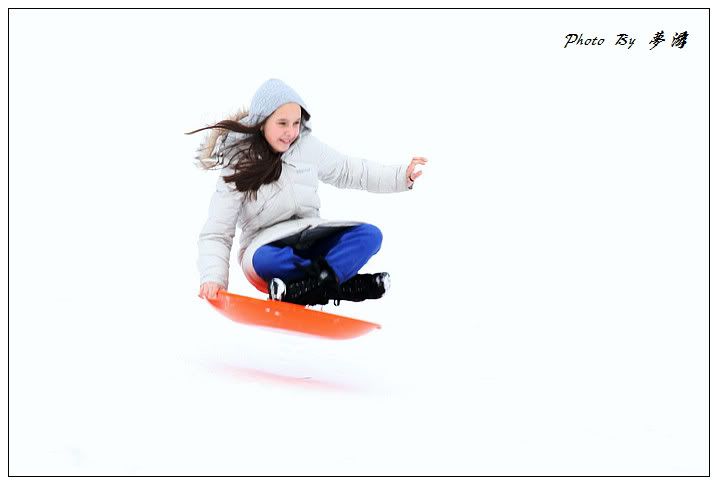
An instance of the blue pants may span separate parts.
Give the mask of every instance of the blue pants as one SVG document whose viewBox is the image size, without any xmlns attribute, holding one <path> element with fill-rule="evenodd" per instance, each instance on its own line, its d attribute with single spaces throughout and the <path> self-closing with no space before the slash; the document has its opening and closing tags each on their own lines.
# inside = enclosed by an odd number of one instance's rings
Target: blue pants
<svg viewBox="0 0 718 485">
<path fill-rule="evenodd" d="M 257 274 L 266 281 L 276 277 L 286 281 L 294 281 L 302 278 L 306 275 L 301 268 L 296 267 L 295 262 L 305 268 L 311 264 L 311 260 L 319 257 L 323 257 L 336 274 L 340 284 L 355 276 L 358 272 L 379 249 L 382 241 L 382 233 L 376 226 L 369 224 L 363 224 L 345 229 L 318 240 L 306 249 L 296 249 L 290 245 L 282 247 L 271 244 L 260 246 L 253 256 L 253 267 Z"/>
</svg>

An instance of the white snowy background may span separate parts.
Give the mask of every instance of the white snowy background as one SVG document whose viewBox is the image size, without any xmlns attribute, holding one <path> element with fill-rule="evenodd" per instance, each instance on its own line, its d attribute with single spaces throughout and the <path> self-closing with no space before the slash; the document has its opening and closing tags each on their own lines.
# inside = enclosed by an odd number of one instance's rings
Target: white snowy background
<svg viewBox="0 0 718 485">
<path fill-rule="evenodd" d="M 397 11 L 269 10 L 11 10 L 9 18 L 9 473 L 19 475 L 701 475 L 708 471 L 708 13 L 704 10 L 423 10 Z M 371 221 L 384 231 L 384 246 L 364 270 L 391 272 L 393 287 L 383 300 L 323 309 L 380 323 L 383 329 L 355 340 L 331 341 L 281 333 L 230 322 L 197 296 L 196 242 L 218 174 L 195 169 L 192 156 L 203 135 L 183 135 L 247 106 L 258 85 L 275 76 L 296 89 L 310 107 L 315 135 L 339 151 L 387 163 L 406 163 L 416 154 L 430 161 L 412 193 L 380 195 L 322 187 L 323 217 Z M 263 297 L 243 279 L 234 247 L 229 291 Z M 605 38 L 605 45 L 562 48 L 569 33 Z M 685 49 L 670 48 L 674 32 L 690 32 Z M 638 39 L 632 49 L 612 45 L 621 32 Z M 662 29 L 668 41 L 649 51 L 649 40 Z"/>
</svg>

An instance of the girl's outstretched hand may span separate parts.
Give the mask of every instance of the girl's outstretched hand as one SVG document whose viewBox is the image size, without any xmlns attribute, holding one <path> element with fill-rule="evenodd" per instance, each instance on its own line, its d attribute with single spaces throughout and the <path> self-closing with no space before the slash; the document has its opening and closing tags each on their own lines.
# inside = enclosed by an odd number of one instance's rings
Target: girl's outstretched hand
<svg viewBox="0 0 718 485">
<path fill-rule="evenodd" d="M 414 171 L 417 165 L 424 165 L 429 161 L 423 157 L 414 157 L 410 163 L 408 167 L 406 172 L 407 180 L 407 186 L 412 189 L 413 185 L 417 178 L 421 176 L 423 172 L 420 170 Z"/>
<path fill-rule="evenodd" d="M 222 285 L 212 282 L 207 282 L 202 284 L 199 291 L 198 297 L 206 299 L 216 299 L 219 289 L 226 289 Z"/>
</svg>

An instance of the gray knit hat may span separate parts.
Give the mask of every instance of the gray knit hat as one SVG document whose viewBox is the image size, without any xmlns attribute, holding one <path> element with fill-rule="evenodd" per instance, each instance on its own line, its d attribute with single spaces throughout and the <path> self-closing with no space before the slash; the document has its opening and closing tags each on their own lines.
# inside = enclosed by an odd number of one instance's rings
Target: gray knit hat
<svg viewBox="0 0 718 485">
<path fill-rule="evenodd" d="M 246 118 L 242 120 L 243 123 L 252 125 L 260 123 L 273 113 L 277 109 L 281 106 L 287 103 L 297 103 L 309 114 L 310 112 L 306 104 L 298 94 L 290 87 L 282 81 L 278 79 L 269 79 L 262 84 L 257 90 L 252 99 L 248 114 Z M 311 132 L 311 126 L 308 120 L 303 125 Z"/>
</svg>

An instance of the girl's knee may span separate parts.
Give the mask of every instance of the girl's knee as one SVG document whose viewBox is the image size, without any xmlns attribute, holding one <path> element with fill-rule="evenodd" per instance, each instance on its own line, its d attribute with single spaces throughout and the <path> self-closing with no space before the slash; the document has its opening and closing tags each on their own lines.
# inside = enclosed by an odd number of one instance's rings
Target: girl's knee
<svg viewBox="0 0 718 485">
<path fill-rule="evenodd" d="M 362 224 L 361 226 L 357 226 L 360 232 L 366 240 L 369 245 L 375 248 L 376 252 L 380 248 L 383 239 L 383 235 L 381 231 L 378 227 L 371 224 Z"/>
</svg>

